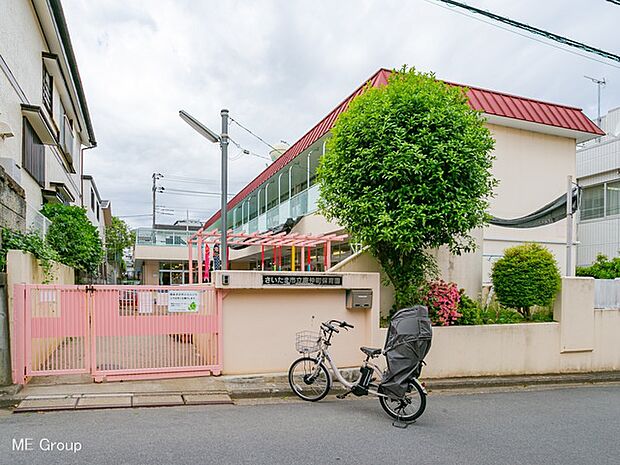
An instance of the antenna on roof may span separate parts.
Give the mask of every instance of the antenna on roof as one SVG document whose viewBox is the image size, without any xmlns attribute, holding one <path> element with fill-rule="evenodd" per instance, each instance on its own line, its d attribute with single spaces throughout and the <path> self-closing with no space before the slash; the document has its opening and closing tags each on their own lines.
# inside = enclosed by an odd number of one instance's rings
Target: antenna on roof
<svg viewBox="0 0 620 465">
<path fill-rule="evenodd" d="M 590 80 L 597 85 L 598 89 L 598 96 L 597 101 L 598 105 L 597 118 L 596 123 L 597 121 L 597 126 L 600 126 L 601 120 L 601 88 L 605 86 L 606 82 L 605 78 L 599 79 L 584 75 L 585 78 Z"/>
</svg>

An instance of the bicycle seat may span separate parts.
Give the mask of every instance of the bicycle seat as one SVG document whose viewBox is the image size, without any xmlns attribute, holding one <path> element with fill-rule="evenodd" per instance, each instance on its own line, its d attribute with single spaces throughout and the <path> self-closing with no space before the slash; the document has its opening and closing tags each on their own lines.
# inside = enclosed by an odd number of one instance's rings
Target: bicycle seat
<svg viewBox="0 0 620 465">
<path fill-rule="evenodd" d="M 382 353 L 382 349 L 378 348 L 360 347 L 360 350 L 366 355 L 370 357 L 374 357 L 379 355 Z"/>
</svg>

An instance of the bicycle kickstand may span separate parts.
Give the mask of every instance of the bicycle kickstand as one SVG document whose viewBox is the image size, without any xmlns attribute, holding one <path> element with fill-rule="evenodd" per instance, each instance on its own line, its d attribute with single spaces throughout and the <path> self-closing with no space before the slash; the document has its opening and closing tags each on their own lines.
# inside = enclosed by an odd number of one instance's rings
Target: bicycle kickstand
<svg viewBox="0 0 620 465">
<path fill-rule="evenodd" d="M 392 422 L 392 426 L 403 429 L 406 429 L 409 425 L 415 423 L 415 419 L 413 422 L 406 422 L 402 421 L 400 414 L 399 416 L 396 420 Z"/>
<path fill-rule="evenodd" d="M 348 395 L 352 394 L 352 391 L 350 390 L 343 393 L 337 395 L 336 397 L 339 399 L 345 399 Z"/>
</svg>

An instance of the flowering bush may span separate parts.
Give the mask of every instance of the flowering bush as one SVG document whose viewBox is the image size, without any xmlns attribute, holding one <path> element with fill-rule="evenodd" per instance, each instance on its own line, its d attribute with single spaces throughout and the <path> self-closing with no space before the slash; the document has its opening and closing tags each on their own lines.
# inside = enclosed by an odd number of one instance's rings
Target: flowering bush
<svg viewBox="0 0 620 465">
<path fill-rule="evenodd" d="M 434 325 L 447 326 L 456 324 L 461 315 L 458 310 L 461 295 L 456 283 L 449 283 L 442 280 L 439 280 L 429 283 L 427 295 L 422 299 L 428 307 L 431 320 Z"/>
</svg>

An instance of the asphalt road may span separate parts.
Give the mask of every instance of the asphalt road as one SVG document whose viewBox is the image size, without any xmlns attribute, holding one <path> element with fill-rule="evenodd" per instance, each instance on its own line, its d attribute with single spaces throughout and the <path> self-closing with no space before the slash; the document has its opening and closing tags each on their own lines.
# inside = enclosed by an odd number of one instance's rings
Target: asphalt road
<svg viewBox="0 0 620 465">
<path fill-rule="evenodd" d="M 202 406 L 0 415 L 0 461 L 1 465 L 106 464 L 331 464 L 482 464 L 549 465 L 620 464 L 620 385 L 600 385 L 584 387 L 480 394 L 430 395 L 427 410 L 418 422 L 406 429 L 395 429 L 375 399 L 345 400 L 327 399 L 315 404 L 296 402 L 227 406 Z M 50 446 L 46 440 L 81 444 L 81 450 L 76 452 L 39 450 Z M 11 451 L 13 439 L 33 438 L 33 451 Z"/>
</svg>

